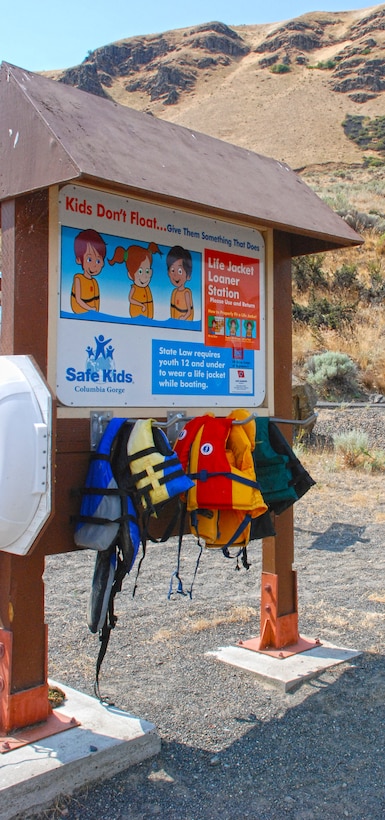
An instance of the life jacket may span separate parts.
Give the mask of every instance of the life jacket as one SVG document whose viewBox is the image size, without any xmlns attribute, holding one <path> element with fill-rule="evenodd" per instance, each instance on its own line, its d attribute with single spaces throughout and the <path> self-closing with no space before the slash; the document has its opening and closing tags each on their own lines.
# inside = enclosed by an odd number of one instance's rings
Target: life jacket
<svg viewBox="0 0 385 820">
<path fill-rule="evenodd" d="M 262 497 L 256 477 L 252 455 L 255 439 L 255 424 L 254 419 L 244 424 L 234 424 L 235 421 L 249 418 L 250 414 L 245 410 L 235 410 L 226 419 L 207 415 L 198 417 L 186 423 L 175 445 L 175 449 L 190 478 L 194 480 L 194 486 L 187 494 L 187 509 L 190 514 L 191 531 L 199 538 L 203 539 L 207 547 L 222 548 L 226 553 L 230 545 L 246 547 L 250 536 L 250 526 L 252 519 L 263 514 L 268 508 Z"/>
<path fill-rule="evenodd" d="M 301 463 L 295 454 L 277 425 L 270 420 L 269 425 L 269 439 L 274 451 L 281 455 L 287 455 L 288 459 L 288 464 L 291 475 L 292 485 L 299 500 L 311 487 L 315 486 L 316 483 Z M 275 511 L 277 515 L 290 505 L 283 501 L 282 504 L 275 504 Z"/>
<path fill-rule="evenodd" d="M 270 437 L 271 423 L 269 418 L 263 417 L 257 419 L 256 445 L 253 454 L 255 469 L 258 470 L 258 476 L 264 498 L 269 507 L 274 511 L 277 502 L 286 501 L 293 504 L 298 498 L 297 494 L 294 488 L 289 463 L 289 458 L 287 454 L 276 452 L 271 443 Z"/>
<path fill-rule="evenodd" d="M 189 293 L 191 309 L 188 319 L 191 322 L 194 318 L 194 310 L 193 306 L 192 293 L 189 288 L 184 288 L 181 292 L 177 287 L 172 291 L 170 303 L 170 318 L 177 319 L 183 319 L 185 313 L 186 315 L 188 311 L 186 297 L 187 293 Z"/>
<path fill-rule="evenodd" d="M 189 490 L 194 484 L 184 473 L 177 455 L 171 447 L 166 436 L 150 419 L 131 422 L 125 419 L 113 418 L 107 426 L 96 453 L 91 454 L 91 460 L 82 496 L 81 507 L 75 530 L 75 542 L 77 546 L 95 549 L 97 553 L 87 616 L 88 625 L 91 632 L 99 632 L 101 644 L 96 665 L 95 693 L 100 699 L 99 686 L 99 671 L 108 646 L 110 634 L 117 621 L 114 611 L 114 597 L 121 590 L 123 578 L 130 572 L 138 552 L 140 540 L 143 546 L 143 555 L 138 567 L 138 574 L 145 552 L 148 518 L 152 515 L 156 515 L 168 500 Z M 160 541 L 168 540 L 167 530 Z"/>
<path fill-rule="evenodd" d="M 99 633 L 101 644 L 96 664 L 96 674 L 94 688 L 95 693 L 100 699 L 99 686 L 99 674 L 101 665 L 107 649 L 111 631 L 115 626 L 117 619 L 114 613 L 114 599 L 117 592 L 121 591 L 123 579 L 130 571 L 137 555 L 141 538 L 137 513 L 132 498 L 122 485 L 125 469 L 127 438 L 130 434 L 131 426 L 124 418 L 113 418 L 107 426 L 96 452 L 92 454 L 84 488 L 80 491 L 82 496 L 79 516 L 77 516 L 74 539 L 78 547 L 94 549 L 97 553 L 87 612 L 87 624 L 92 633 Z"/>
<path fill-rule="evenodd" d="M 74 313 L 79 314 L 85 313 L 87 309 L 79 305 L 76 299 L 75 286 L 76 280 L 79 284 L 80 290 L 80 297 L 87 305 L 89 310 L 99 311 L 100 307 L 100 296 L 98 283 L 93 276 L 90 280 L 82 273 L 77 273 L 74 277 L 71 292 L 71 308 Z"/>
<path fill-rule="evenodd" d="M 271 511 L 278 515 L 291 506 L 309 490 L 315 483 L 298 459 L 277 425 L 267 417 L 259 417 L 257 421 L 256 445 L 253 454 L 254 463 L 263 496 Z"/>
<path fill-rule="evenodd" d="M 149 286 L 142 287 L 133 283 L 131 293 L 130 291 L 131 298 L 135 298 L 135 300 L 141 304 L 138 304 L 130 302 L 130 306 L 129 311 L 132 318 L 140 316 L 144 316 L 152 319 L 154 315 L 154 309 L 152 293 Z M 143 305 L 145 309 L 143 310 Z"/>
<path fill-rule="evenodd" d="M 80 491 L 82 498 L 79 515 L 76 519 L 74 541 L 77 546 L 102 551 L 106 550 L 116 541 L 121 525 L 128 529 L 128 533 L 134 544 L 137 552 L 140 538 L 136 512 L 132 500 L 125 491 L 119 488 L 112 467 L 113 456 L 118 447 L 117 437 L 126 421 L 124 418 L 113 418 L 108 424 L 100 441 L 97 451 L 90 454 L 90 462 L 84 487 Z"/>
<path fill-rule="evenodd" d="M 193 481 L 185 474 L 177 454 L 172 448 L 166 436 L 160 428 L 154 425 L 154 419 L 136 420 L 127 443 L 127 463 L 131 476 L 129 483 L 130 488 L 143 508 L 148 513 L 156 516 L 161 508 L 169 499 L 186 492 L 194 486 Z"/>
</svg>

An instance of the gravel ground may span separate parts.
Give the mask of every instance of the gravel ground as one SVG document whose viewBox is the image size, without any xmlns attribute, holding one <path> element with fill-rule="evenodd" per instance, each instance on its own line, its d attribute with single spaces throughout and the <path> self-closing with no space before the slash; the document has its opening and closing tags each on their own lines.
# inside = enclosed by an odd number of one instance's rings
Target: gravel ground
<svg viewBox="0 0 385 820">
<path fill-rule="evenodd" d="M 259 609 L 261 558 L 260 541 L 250 544 L 251 570 L 234 572 L 234 563 L 207 549 L 203 554 L 191 600 L 178 594 L 167 600 L 170 576 L 175 567 L 176 549 L 175 539 L 162 546 L 151 546 L 143 564 L 136 597 L 132 599 L 133 578 L 128 578 L 117 601 L 118 620 L 101 673 L 101 691 L 120 707 L 154 723 L 163 742 L 160 755 L 101 783 L 63 798 L 38 816 L 40 820 L 148 820 L 156 816 L 175 820 L 341 820 L 382 820 L 385 816 L 385 653 L 385 559 L 384 544 L 385 500 L 382 475 L 336 470 L 327 452 L 312 451 L 300 457 L 318 484 L 295 505 L 295 567 L 298 572 L 300 634 L 363 651 L 354 663 L 337 666 L 288 694 L 260 682 L 253 674 L 217 661 L 205 653 L 259 634 Z M 89 551 L 46 559 L 46 603 L 49 628 L 49 674 L 53 678 L 91 695 L 98 641 L 86 628 L 86 606 L 95 558 Z M 197 550 L 191 537 L 185 546 L 181 573 L 187 583 L 192 576 Z M 329 435 L 328 426 L 335 430 L 336 415 L 322 410 L 317 425 L 320 435 Z M 383 432 L 385 411 L 372 408 L 369 415 Z M 368 430 L 368 414 L 361 417 Z M 337 411 L 349 420 L 348 410 Z"/>
<path fill-rule="evenodd" d="M 337 406 L 333 408 L 315 408 L 319 415 L 313 433 L 313 442 L 323 442 L 332 446 L 333 435 L 337 433 L 344 433 L 356 429 L 367 433 L 369 441 L 371 447 L 385 450 L 385 403 L 370 405 L 359 407 L 353 405 Z"/>
</svg>

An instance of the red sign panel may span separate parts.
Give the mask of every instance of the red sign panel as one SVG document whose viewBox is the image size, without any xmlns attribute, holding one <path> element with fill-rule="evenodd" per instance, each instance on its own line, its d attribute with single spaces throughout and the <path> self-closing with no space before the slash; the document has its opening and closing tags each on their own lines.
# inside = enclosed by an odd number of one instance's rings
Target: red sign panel
<svg viewBox="0 0 385 820">
<path fill-rule="evenodd" d="M 211 346 L 232 347 L 239 350 L 251 349 L 260 350 L 260 341 L 259 313 L 260 307 L 260 263 L 258 259 L 241 256 L 230 253 L 205 249 L 204 261 L 205 301 L 206 308 L 205 325 L 205 343 Z"/>
</svg>

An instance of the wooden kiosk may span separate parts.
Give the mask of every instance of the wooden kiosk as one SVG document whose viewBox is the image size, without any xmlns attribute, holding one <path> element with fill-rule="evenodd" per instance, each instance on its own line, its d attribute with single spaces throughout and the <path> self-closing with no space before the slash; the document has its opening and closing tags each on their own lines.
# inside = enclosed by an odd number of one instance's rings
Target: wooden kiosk
<svg viewBox="0 0 385 820">
<path fill-rule="evenodd" d="M 27 555 L 19 556 L 0 543 L 0 732 L 6 733 L 48 719 L 47 651 L 43 584 L 44 556 L 74 550 L 71 516 L 77 510 L 70 490 L 83 484 L 91 448 L 90 429 L 110 414 L 136 418 L 154 416 L 163 420 L 171 410 L 191 417 L 209 410 L 223 415 L 240 406 L 263 415 L 291 418 L 291 257 L 361 244 L 361 238 L 317 197 L 287 165 L 3 63 L 0 72 L 0 188 L 2 244 L 2 296 L 1 355 L 33 356 L 53 395 L 52 513 Z M 296 577 L 293 568 L 293 524 L 290 510 L 276 519 L 276 537 L 263 541 L 262 631 L 269 611 L 269 646 L 280 648 L 298 641 Z M 167 255 L 174 246 L 188 250 L 193 272 L 184 281 L 192 297 L 194 313 L 187 320 L 170 311 L 170 299 L 179 286 L 168 272 Z M 93 291 L 81 291 L 74 281 L 86 275 L 85 251 L 75 248 L 75 236 L 89 229 L 103 238 L 96 250 L 88 232 L 86 245 L 99 263 L 97 287 L 95 270 L 86 278 Z M 129 265 L 130 245 L 146 248 L 153 272 L 151 280 L 138 284 Z M 96 298 L 90 311 L 83 302 Z"/>
</svg>

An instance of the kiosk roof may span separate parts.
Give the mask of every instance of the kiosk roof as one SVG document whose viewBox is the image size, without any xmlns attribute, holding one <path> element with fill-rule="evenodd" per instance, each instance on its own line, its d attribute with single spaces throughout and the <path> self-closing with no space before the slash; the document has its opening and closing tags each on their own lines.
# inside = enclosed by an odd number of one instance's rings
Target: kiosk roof
<svg viewBox="0 0 385 820">
<path fill-rule="evenodd" d="M 362 244 L 362 238 L 334 212 L 284 163 L 198 132 L 165 121 L 3 62 L 0 69 L 0 200 L 71 181 L 111 187 L 128 195 L 154 198 L 161 203 L 203 212 L 208 215 L 261 228 L 270 227 L 291 234 L 291 255 L 310 253 L 347 246 Z"/>
</svg>

